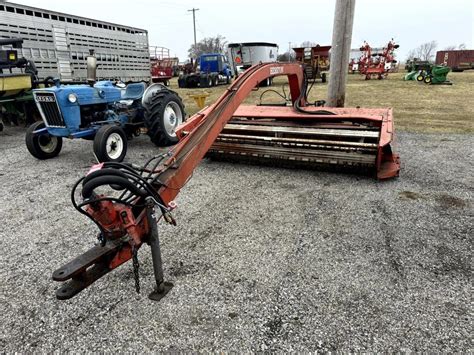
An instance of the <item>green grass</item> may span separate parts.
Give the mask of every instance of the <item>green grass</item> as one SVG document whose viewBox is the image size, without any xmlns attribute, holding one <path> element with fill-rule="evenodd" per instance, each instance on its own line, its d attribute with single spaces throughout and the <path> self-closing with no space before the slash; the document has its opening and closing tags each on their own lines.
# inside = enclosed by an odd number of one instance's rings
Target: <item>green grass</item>
<svg viewBox="0 0 474 355">
<path fill-rule="evenodd" d="M 466 71 L 462 73 L 448 73 L 448 79 L 452 81 L 454 85 L 428 85 L 414 81 L 403 81 L 404 72 L 390 74 L 387 79 L 366 81 L 363 77 L 357 74 L 348 76 L 346 96 L 346 107 L 353 107 L 358 106 L 370 108 L 392 107 L 394 111 L 395 126 L 397 130 L 416 132 L 427 132 L 470 133 L 474 132 L 474 71 Z M 194 100 L 189 95 L 207 92 L 211 95 L 206 99 L 206 105 L 213 103 L 226 89 L 225 85 L 217 87 L 204 89 L 178 89 L 176 78 L 171 83 L 171 88 L 177 91 L 184 101 L 187 113 L 191 115 L 199 110 Z M 318 83 L 314 85 L 309 97 L 310 102 L 327 98 L 327 84 Z M 259 90 L 251 93 L 244 103 L 251 104 L 257 104 L 261 94 L 267 88 L 260 88 Z M 272 88 L 281 92 L 283 86 L 286 82 L 286 78 L 281 77 L 276 80 Z M 274 94 L 264 95 L 265 102 L 281 102 L 281 98 Z"/>
</svg>

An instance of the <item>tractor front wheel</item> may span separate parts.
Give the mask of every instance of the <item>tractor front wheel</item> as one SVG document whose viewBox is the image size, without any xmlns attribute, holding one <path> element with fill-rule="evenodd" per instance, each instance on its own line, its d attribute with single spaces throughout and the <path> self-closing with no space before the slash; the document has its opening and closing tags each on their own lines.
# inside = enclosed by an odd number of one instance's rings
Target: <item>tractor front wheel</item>
<svg viewBox="0 0 474 355">
<path fill-rule="evenodd" d="M 25 139 L 27 148 L 30 153 L 36 158 L 41 160 L 50 159 L 56 157 L 60 152 L 62 148 L 62 138 L 60 137 L 53 136 L 46 132 L 39 134 L 35 134 L 34 132 L 40 129 L 46 128 L 43 121 L 38 121 L 29 126 L 27 130 Z"/>
<path fill-rule="evenodd" d="M 121 127 L 113 125 L 105 125 L 98 130 L 94 138 L 93 149 L 97 159 L 101 162 L 121 162 L 125 157 L 127 150 L 127 138 L 125 132 Z"/>
<path fill-rule="evenodd" d="M 165 89 L 163 89 L 152 93 L 143 103 L 145 110 L 145 124 L 148 129 L 147 133 L 154 144 L 160 147 L 172 145 L 177 143 L 178 139 L 176 135 L 176 128 L 184 121 L 185 117 L 184 107 L 180 97 L 175 92 Z"/>
</svg>

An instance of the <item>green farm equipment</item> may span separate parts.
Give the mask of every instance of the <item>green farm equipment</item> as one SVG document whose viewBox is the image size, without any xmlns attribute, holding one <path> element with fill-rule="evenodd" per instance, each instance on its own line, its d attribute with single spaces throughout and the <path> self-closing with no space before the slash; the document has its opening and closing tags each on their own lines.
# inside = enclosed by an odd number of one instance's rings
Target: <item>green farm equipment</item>
<svg viewBox="0 0 474 355">
<path fill-rule="evenodd" d="M 428 84 L 446 84 L 451 85 L 452 83 L 448 80 L 447 79 L 447 74 L 450 72 L 451 68 L 446 66 L 438 65 L 434 65 L 436 66 L 433 66 L 429 74 L 425 75 L 423 81 Z"/>
<path fill-rule="evenodd" d="M 452 68 L 446 66 L 440 65 L 432 65 L 432 64 L 428 66 L 423 66 L 423 68 L 419 68 L 416 70 L 411 71 L 404 76 L 405 81 L 415 80 L 419 82 L 423 82 L 427 84 L 442 84 L 451 85 L 452 83 L 447 79 L 447 75 Z"/>
</svg>

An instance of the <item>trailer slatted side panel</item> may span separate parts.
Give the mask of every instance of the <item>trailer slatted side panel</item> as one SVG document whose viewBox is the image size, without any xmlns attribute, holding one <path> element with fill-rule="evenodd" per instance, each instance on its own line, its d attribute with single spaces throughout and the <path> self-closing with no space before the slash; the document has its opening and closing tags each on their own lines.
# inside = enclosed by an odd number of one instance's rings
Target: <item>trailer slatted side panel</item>
<svg viewBox="0 0 474 355">
<path fill-rule="evenodd" d="M 12 3 L 0 3 L 0 38 L 20 38 L 24 39 L 23 48 L 19 50 L 19 54 L 34 61 L 39 72 L 40 80 L 49 76 L 59 77 L 63 80 L 84 81 L 86 77 L 86 59 L 90 49 L 94 49 L 98 60 L 98 79 L 117 79 L 125 81 L 150 81 L 150 64 L 148 44 L 148 35 L 146 30 L 51 11 Z"/>
</svg>

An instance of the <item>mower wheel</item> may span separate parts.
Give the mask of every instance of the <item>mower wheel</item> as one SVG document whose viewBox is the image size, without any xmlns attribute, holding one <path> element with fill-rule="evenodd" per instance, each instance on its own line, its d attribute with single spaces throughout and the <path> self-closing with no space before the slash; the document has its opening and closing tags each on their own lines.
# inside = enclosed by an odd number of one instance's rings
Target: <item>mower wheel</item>
<svg viewBox="0 0 474 355">
<path fill-rule="evenodd" d="M 53 136 L 48 133 L 38 134 L 34 134 L 33 132 L 46 127 L 43 121 L 38 121 L 29 126 L 27 130 L 25 139 L 27 148 L 30 153 L 36 158 L 41 160 L 50 159 L 56 157 L 60 152 L 62 148 L 62 138 L 60 137 Z"/>
<path fill-rule="evenodd" d="M 148 129 L 147 133 L 154 144 L 160 147 L 176 144 L 178 141 L 175 130 L 185 119 L 184 107 L 181 98 L 173 91 L 164 89 L 155 92 L 143 103 L 145 110 L 145 125 Z"/>
<path fill-rule="evenodd" d="M 424 81 L 425 77 L 423 74 L 418 74 L 416 78 L 417 81 L 420 82 Z"/>
<path fill-rule="evenodd" d="M 424 78 L 423 82 L 424 80 L 424 83 L 429 84 L 431 84 L 432 80 L 431 76 L 429 75 L 428 75 Z"/>
<path fill-rule="evenodd" d="M 122 162 L 127 152 L 127 139 L 125 131 L 121 127 L 114 125 L 103 125 L 97 132 L 94 138 L 93 149 L 97 159 L 101 162 Z"/>
</svg>

